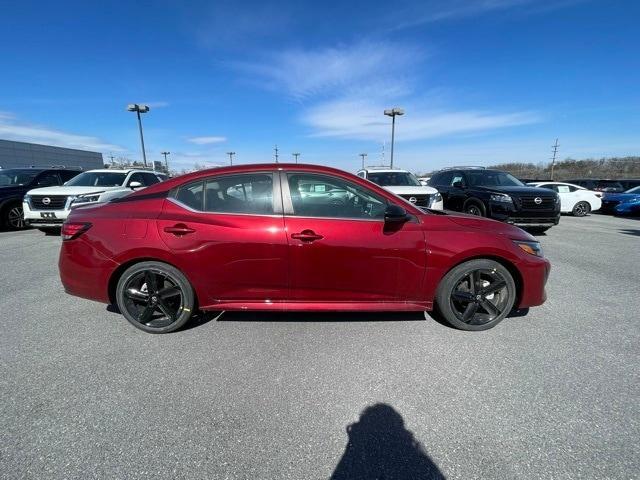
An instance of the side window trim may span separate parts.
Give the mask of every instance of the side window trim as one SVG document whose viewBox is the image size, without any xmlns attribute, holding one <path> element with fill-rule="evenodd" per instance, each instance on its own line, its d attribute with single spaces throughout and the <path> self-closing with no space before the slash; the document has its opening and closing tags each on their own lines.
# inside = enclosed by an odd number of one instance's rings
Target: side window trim
<svg viewBox="0 0 640 480">
<path fill-rule="evenodd" d="M 180 206 L 190 211 L 203 214 L 214 215 L 232 215 L 255 216 L 262 216 L 271 217 L 276 216 L 281 217 L 283 213 L 280 172 L 277 171 L 262 170 L 258 171 L 225 174 L 221 175 L 214 175 L 206 177 L 186 183 L 172 189 L 169 194 L 168 199 Z M 205 207 L 206 205 L 206 182 L 224 177 L 230 177 L 244 175 L 254 175 L 256 174 L 271 175 L 272 179 L 272 201 L 273 213 L 266 214 L 262 213 L 224 212 L 207 211 Z M 202 204 L 200 209 L 196 209 L 180 201 L 177 197 L 181 188 L 189 187 L 198 183 L 203 185 Z"/>
<path fill-rule="evenodd" d="M 285 217 L 289 216 L 297 218 L 309 218 L 331 220 L 362 221 L 373 222 L 379 222 L 384 223 L 384 219 L 367 218 L 357 217 L 328 217 L 295 215 L 290 190 L 288 175 L 290 174 L 313 175 L 325 176 L 332 177 L 329 174 L 313 172 L 309 172 L 301 170 L 292 169 L 290 170 L 280 170 L 282 197 L 284 211 L 283 213 Z M 381 197 L 383 201 L 388 205 L 390 201 L 385 197 Z M 338 177 L 341 180 L 348 183 L 355 183 L 349 180 Z M 380 197 L 377 193 L 371 192 L 372 196 L 376 197 Z M 365 189 L 366 188 L 356 184 L 361 188 Z"/>
</svg>

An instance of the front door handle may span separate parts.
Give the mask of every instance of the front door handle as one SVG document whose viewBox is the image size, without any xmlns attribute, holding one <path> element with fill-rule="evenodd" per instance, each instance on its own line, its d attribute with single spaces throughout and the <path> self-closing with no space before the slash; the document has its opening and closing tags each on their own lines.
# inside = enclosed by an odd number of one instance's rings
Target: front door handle
<svg viewBox="0 0 640 480">
<path fill-rule="evenodd" d="M 311 242 L 325 238 L 321 235 L 317 234 L 312 230 L 306 229 L 301 232 L 291 234 L 291 238 L 300 240 L 303 242 Z"/>
<path fill-rule="evenodd" d="M 193 233 L 195 232 L 195 230 L 183 224 L 177 224 L 173 226 L 169 226 L 164 228 L 164 232 L 173 234 L 177 236 L 180 236 Z"/>
</svg>

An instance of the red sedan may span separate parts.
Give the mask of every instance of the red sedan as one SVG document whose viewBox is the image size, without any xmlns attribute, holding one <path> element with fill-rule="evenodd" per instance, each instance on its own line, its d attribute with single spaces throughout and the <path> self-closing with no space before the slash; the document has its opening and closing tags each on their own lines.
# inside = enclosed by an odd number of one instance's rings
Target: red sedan
<svg viewBox="0 0 640 480">
<path fill-rule="evenodd" d="M 366 180 L 340 170 L 321 166 L 290 164 L 255 164 L 204 170 L 172 179 L 108 203 L 74 209 L 64 226 L 59 266 L 63 287 L 70 294 L 115 305 L 134 326 L 151 333 L 166 333 L 182 327 L 196 310 L 401 311 L 428 311 L 436 306 L 450 325 L 467 330 L 485 330 L 499 323 L 514 307 L 523 308 L 542 304 L 546 299 L 544 287 L 550 267 L 536 239 L 518 228 L 488 219 L 435 211 L 425 211 Z"/>
</svg>

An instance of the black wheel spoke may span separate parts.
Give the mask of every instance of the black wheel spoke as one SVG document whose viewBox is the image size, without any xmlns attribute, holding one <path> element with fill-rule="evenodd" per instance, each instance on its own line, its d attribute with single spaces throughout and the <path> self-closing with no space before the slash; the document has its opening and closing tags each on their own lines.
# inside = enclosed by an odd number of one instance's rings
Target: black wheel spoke
<svg viewBox="0 0 640 480">
<path fill-rule="evenodd" d="M 157 294 L 159 298 L 164 299 L 176 296 L 181 294 L 181 292 L 180 288 L 176 287 L 167 287 L 160 290 L 159 290 Z"/>
<path fill-rule="evenodd" d="M 481 296 L 486 296 L 495 293 L 505 287 L 506 287 L 506 282 L 503 280 L 499 280 L 495 282 L 484 288 L 479 292 Z"/>
<path fill-rule="evenodd" d="M 486 299 L 485 299 L 480 302 L 480 305 L 487 313 L 493 317 L 500 315 L 500 310 L 490 301 Z"/>
<path fill-rule="evenodd" d="M 452 297 L 456 300 L 462 302 L 467 303 L 475 301 L 475 297 L 472 293 L 458 290 L 458 291 L 453 292 Z"/>
<path fill-rule="evenodd" d="M 476 313 L 478 308 L 478 304 L 474 302 L 468 304 L 463 314 L 462 319 L 465 323 L 470 323 Z"/>
<path fill-rule="evenodd" d="M 145 281 L 147 285 L 147 292 L 151 294 L 152 293 L 156 293 L 158 289 L 156 279 L 156 274 L 151 271 L 147 270 L 146 272 L 145 270 Z"/>
<path fill-rule="evenodd" d="M 158 298 L 157 306 L 159 309 L 171 322 L 175 321 L 175 315 L 168 306 L 164 303 L 162 299 Z"/>
<path fill-rule="evenodd" d="M 147 305 L 145 309 L 143 311 L 138 318 L 139 322 L 144 324 L 148 323 L 151 319 L 156 308 L 152 305 Z"/>
<path fill-rule="evenodd" d="M 133 300 L 139 300 L 137 301 L 147 302 L 149 297 L 148 298 L 148 294 L 137 289 L 133 288 L 128 288 L 125 292 L 125 296 Z"/>
</svg>

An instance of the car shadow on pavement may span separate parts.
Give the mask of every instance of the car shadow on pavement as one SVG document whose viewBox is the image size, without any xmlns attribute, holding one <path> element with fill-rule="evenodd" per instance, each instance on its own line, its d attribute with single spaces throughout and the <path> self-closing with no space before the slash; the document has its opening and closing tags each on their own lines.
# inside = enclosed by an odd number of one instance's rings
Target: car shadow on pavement
<svg viewBox="0 0 640 480">
<path fill-rule="evenodd" d="M 287 322 L 372 322 L 395 321 L 424 321 L 425 319 L 423 312 L 310 312 L 292 311 L 284 312 L 262 311 L 240 312 L 242 311 L 228 311 L 220 316 L 219 321 Z"/>
<path fill-rule="evenodd" d="M 358 421 L 347 427 L 348 442 L 341 458 L 332 475 L 330 480 L 379 479 L 415 480 L 432 479 L 444 479 L 445 477 L 428 455 L 422 445 L 415 438 L 412 432 L 406 429 L 402 416 L 391 406 L 379 403 L 368 407 L 362 412 Z"/>
<path fill-rule="evenodd" d="M 640 236 L 640 229 L 620 229 L 619 232 L 627 235 L 638 236 Z"/>
<path fill-rule="evenodd" d="M 431 311 L 426 312 L 432 319 L 444 326 L 453 329 L 456 327 L 451 326 L 444 318 L 437 308 L 435 308 Z M 514 308 L 505 318 L 510 318 L 523 317 L 529 314 L 529 308 L 524 308 L 520 309 Z"/>
</svg>

